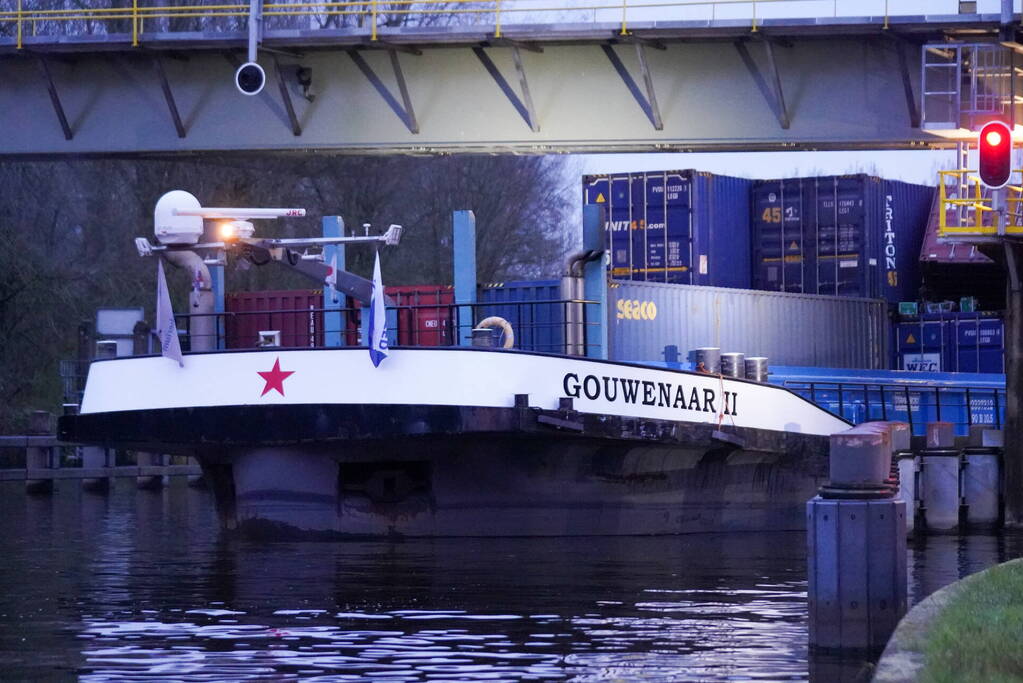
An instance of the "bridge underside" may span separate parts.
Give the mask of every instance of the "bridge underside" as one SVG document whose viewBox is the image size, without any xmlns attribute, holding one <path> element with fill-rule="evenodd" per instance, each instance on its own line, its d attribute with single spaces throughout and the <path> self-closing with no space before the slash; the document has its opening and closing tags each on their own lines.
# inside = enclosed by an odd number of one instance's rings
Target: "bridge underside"
<svg viewBox="0 0 1023 683">
<path fill-rule="evenodd" d="M 895 19 L 887 30 L 877 20 L 770 24 L 753 33 L 745 26 L 634 26 L 629 36 L 619 36 L 615 25 L 516 27 L 499 40 L 486 30 L 381 31 L 379 42 L 343 33 L 283 31 L 265 35 L 259 59 L 269 78 L 261 95 L 247 98 L 234 88 L 233 71 L 244 59 L 243 34 L 157 36 L 132 49 L 129 36 L 31 41 L 17 52 L 0 40 L 0 155 L 23 157 L 59 155 L 116 155 L 243 151 L 326 151 L 342 153 L 556 153 L 577 152 L 923 148 L 953 144 L 919 129 L 920 45 L 952 31 L 997 32 L 997 22 L 977 18 L 941 24 L 919 18 Z"/>
</svg>

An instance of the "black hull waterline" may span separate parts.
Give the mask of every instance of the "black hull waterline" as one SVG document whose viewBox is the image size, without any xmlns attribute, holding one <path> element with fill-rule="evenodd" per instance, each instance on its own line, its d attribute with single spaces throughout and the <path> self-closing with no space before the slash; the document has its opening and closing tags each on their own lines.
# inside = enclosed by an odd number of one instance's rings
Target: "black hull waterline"
<svg viewBox="0 0 1023 683">
<path fill-rule="evenodd" d="M 668 534 L 738 530 L 794 530 L 806 527 L 803 507 L 827 475 L 828 434 L 845 427 L 845 423 L 784 389 L 724 378 L 552 355 L 436 349 L 395 351 L 377 371 L 362 349 L 306 350 L 189 355 L 183 370 L 161 358 L 130 358 L 92 363 L 82 414 L 61 418 L 59 429 L 64 440 L 147 452 L 181 454 L 197 457 L 212 488 L 224 528 L 323 535 L 424 536 L 524 536 Z"/>
<path fill-rule="evenodd" d="M 827 477 L 827 437 L 756 429 L 537 409 L 443 406 L 291 405 L 188 408 L 69 416 L 61 419 L 62 438 L 110 445 L 109 434 L 118 434 L 119 448 L 196 456 L 211 484 L 224 527 L 271 534 L 441 536 L 645 535 L 722 531 L 793 530 L 805 528 L 803 506 Z"/>
</svg>

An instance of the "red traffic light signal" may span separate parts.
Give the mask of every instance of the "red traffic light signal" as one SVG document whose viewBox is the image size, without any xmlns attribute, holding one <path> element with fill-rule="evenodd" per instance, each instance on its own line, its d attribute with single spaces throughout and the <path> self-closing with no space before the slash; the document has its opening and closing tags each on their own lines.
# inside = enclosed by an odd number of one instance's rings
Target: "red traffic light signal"
<svg viewBox="0 0 1023 683">
<path fill-rule="evenodd" d="M 1012 141 L 1011 130 L 1008 125 L 1000 121 L 993 121 L 984 125 L 980 131 L 978 138 L 979 158 L 979 173 L 982 184 L 990 188 L 1001 188 L 1008 183 L 1011 172 Z"/>
</svg>

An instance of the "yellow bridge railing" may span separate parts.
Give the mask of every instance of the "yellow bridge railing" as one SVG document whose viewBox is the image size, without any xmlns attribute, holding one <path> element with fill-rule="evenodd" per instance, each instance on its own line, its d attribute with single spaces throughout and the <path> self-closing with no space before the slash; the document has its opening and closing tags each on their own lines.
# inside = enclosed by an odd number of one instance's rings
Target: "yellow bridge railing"
<svg viewBox="0 0 1023 683">
<path fill-rule="evenodd" d="M 698 20 L 734 19 L 749 22 L 749 31 L 757 32 L 763 19 L 771 17 L 805 17 L 847 16 L 856 3 L 836 0 L 578 0 L 448 0 L 344 0 L 335 2 L 266 2 L 261 15 L 266 22 L 286 17 L 305 17 L 323 23 L 343 24 L 343 28 L 363 28 L 376 41 L 378 25 L 416 25 L 415 17 L 433 24 L 440 15 L 451 19 L 450 24 L 487 24 L 493 26 L 497 38 L 510 16 L 517 21 L 540 24 L 566 21 L 566 12 L 574 21 L 613 22 L 620 23 L 620 34 L 628 35 L 630 21 L 693 19 Z M 48 8 L 27 9 L 28 0 L 16 0 L 16 9 L 0 11 L 0 36 L 16 34 L 16 47 L 22 49 L 25 36 L 125 33 L 124 22 L 129 26 L 133 46 L 137 46 L 146 28 L 161 20 L 200 19 L 221 20 L 227 18 L 247 20 L 249 4 L 194 4 L 161 6 L 142 4 L 137 0 L 116 0 L 126 4 L 120 7 L 74 8 L 52 8 L 53 0 Z M 919 13 L 918 0 L 884 0 L 884 28 L 888 29 L 890 16 Z M 239 30 L 244 26 L 239 20 L 229 30 Z M 889 3 L 898 13 L 889 14 Z"/>
<path fill-rule="evenodd" d="M 993 198 L 990 190 L 983 186 L 976 170 L 960 169 L 939 172 L 939 236 L 948 238 L 977 236 L 990 237 L 999 235 L 999 216 L 993 205 Z M 1010 184 L 1006 186 L 1005 234 L 1023 236 L 1023 169 L 1013 170 Z"/>
</svg>

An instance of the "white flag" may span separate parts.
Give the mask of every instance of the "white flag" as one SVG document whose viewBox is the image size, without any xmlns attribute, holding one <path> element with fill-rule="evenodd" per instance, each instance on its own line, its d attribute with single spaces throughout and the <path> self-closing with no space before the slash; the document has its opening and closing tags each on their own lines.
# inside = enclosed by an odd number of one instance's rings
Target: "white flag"
<svg viewBox="0 0 1023 683">
<path fill-rule="evenodd" d="M 387 355 L 388 346 L 386 332 L 386 313 L 379 259 L 379 253 L 377 253 L 375 260 L 372 291 L 369 315 L 369 353 L 374 366 L 378 367 L 380 363 Z"/>
<path fill-rule="evenodd" d="M 171 304 L 163 266 L 162 258 L 158 258 L 158 275 L 156 313 L 156 332 L 161 348 L 161 355 L 176 360 L 183 368 L 183 358 L 173 312 Z"/>
<path fill-rule="evenodd" d="M 331 261 L 330 269 L 325 279 L 325 283 L 335 289 L 336 289 L 337 279 L 337 256 L 336 249 Z"/>
</svg>

